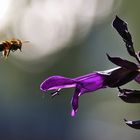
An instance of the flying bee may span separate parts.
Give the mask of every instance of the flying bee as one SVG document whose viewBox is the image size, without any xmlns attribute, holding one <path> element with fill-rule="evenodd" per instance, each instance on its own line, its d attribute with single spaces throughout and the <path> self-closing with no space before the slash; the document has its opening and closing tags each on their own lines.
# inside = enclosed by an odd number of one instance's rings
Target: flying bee
<svg viewBox="0 0 140 140">
<path fill-rule="evenodd" d="M 10 40 L 2 41 L 0 44 L 0 52 L 2 52 L 4 58 L 7 58 L 9 55 L 11 50 L 13 52 L 19 49 L 21 52 L 22 44 L 30 41 L 22 41 L 18 39 L 12 39 Z"/>
</svg>

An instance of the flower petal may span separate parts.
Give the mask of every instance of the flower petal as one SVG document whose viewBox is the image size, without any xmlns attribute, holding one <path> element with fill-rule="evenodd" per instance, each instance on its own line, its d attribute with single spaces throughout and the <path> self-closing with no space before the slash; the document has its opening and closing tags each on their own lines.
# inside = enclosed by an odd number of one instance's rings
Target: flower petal
<svg viewBox="0 0 140 140">
<path fill-rule="evenodd" d="M 71 115 L 73 118 L 76 114 L 78 110 L 78 105 L 79 95 L 81 91 L 79 87 L 77 85 L 75 91 L 75 92 L 73 96 L 71 101 L 72 107 Z"/>
<path fill-rule="evenodd" d="M 84 93 L 89 92 L 91 92 L 99 89 L 104 88 L 107 86 L 104 82 L 107 76 L 107 74 L 103 74 L 102 72 L 102 74 L 98 72 L 94 72 L 96 73 L 93 73 L 83 76 L 73 79 L 78 82 L 77 83 L 77 84 L 81 90 L 82 91 L 79 95 L 79 96 Z"/>
<path fill-rule="evenodd" d="M 140 60 L 135 51 L 133 45 L 132 38 L 130 32 L 129 32 L 127 27 L 127 23 L 125 22 L 117 16 L 116 17 L 113 22 L 113 26 L 117 31 L 123 39 L 123 41 L 124 41 L 128 52 L 131 56 L 135 57 L 138 62 L 140 63 Z"/>
<path fill-rule="evenodd" d="M 64 77 L 60 76 L 53 76 L 51 77 L 50 77 L 41 83 L 40 88 L 42 91 L 51 90 L 57 90 L 63 88 L 69 88 L 77 86 L 76 85 L 75 81 L 69 78 Z"/>
<path fill-rule="evenodd" d="M 138 74 L 135 79 L 136 82 L 140 84 L 140 74 Z"/>
<path fill-rule="evenodd" d="M 119 66 L 123 67 L 127 69 L 133 70 L 137 70 L 138 68 L 138 66 L 134 63 L 127 60 L 125 60 L 119 57 L 112 57 L 107 54 L 108 59 L 113 63 Z"/>
<path fill-rule="evenodd" d="M 113 22 L 113 26 L 117 31 L 126 43 L 127 43 L 132 46 L 133 44 L 131 35 L 128 30 L 127 23 L 125 22 L 117 16 L 116 17 Z"/>
<path fill-rule="evenodd" d="M 136 71 L 129 70 L 125 68 L 119 68 L 115 70 L 111 72 L 110 72 L 108 76 L 104 82 L 110 87 L 118 87 L 123 85 L 129 82 L 135 78 L 138 74 L 140 72 Z"/>
<path fill-rule="evenodd" d="M 136 54 L 136 55 L 139 60 L 140 63 L 140 52 L 139 50 Z"/>
<path fill-rule="evenodd" d="M 140 91 L 138 90 L 123 89 L 121 89 L 119 88 L 119 92 L 121 92 L 117 95 L 125 102 L 130 103 L 140 103 Z"/>
<path fill-rule="evenodd" d="M 117 16 L 116 17 L 113 22 L 113 26 L 117 31 L 123 39 L 123 40 L 126 44 L 126 45 L 128 52 L 130 55 L 135 57 L 135 51 L 133 45 L 131 34 L 129 32 L 127 27 L 127 23 L 122 20 Z"/>
<path fill-rule="evenodd" d="M 140 120 L 133 121 L 129 121 L 125 119 L 124 118 L 125 123 L 129 126 L 135 129 L 140 129 Z"/>
</svg>

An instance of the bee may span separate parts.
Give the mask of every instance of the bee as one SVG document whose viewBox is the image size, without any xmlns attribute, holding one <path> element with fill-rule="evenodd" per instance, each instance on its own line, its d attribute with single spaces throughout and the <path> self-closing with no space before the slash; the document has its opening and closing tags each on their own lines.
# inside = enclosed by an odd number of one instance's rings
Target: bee
<svg viewBox="0 0 140 140">
<path fill-rule="evenodd" d="M 22 44 L 30 41 L 22 41 L 18 39 L 12 39 L 10 40 L 2 41 L 0 44 L 0 52 L 2 52 L 3 57 L 6 58 L 9 56 L 11 50 L 13 52 L 19 49 L 21 52 Z"/>
</svg>

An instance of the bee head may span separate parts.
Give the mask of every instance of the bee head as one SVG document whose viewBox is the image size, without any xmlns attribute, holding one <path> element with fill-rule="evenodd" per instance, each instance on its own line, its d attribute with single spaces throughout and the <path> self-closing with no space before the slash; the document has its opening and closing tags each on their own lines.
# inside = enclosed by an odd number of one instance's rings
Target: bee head
<svg viewBox="0 0 140 140">
<path fill-rule="evenodd" d="M 12 51 L 16 51 L 18 48 L 21 52 L 22 44 L 22 42 L 18 39 L 14 40 L 11 40 L 11 45 L 12 45 L 11 49 Z"/>
</svg>

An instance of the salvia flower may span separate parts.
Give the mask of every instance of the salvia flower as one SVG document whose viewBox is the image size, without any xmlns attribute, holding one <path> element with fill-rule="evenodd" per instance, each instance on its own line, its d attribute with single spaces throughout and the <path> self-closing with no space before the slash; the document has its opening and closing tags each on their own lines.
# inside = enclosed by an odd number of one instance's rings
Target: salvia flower
<svg viewBox="0 0 140 140">
<path fill-rule="evenodd" d="M 117 16 L 116 17 L 113 22 L 113 26 L 117 31 L 120 35 L 125 43 L 125 45 L 129 54 L 135 58 L 139 64 L 137 64 L 137 67 L 139 67 L 140 63 L 140 55 L 139 51 L 137 54 L 135 51 L 133 45 L 132 37 L 128 29 L 127 24 L 126 22 L 125 22 Z M 124 102 L 131 103 L 140 103 L 140 91 L 138 90 L 126 89 L 122 89 L 118 86 L 119 93 L 118 95 Z M 136 129 L 140 129 L 140 120 L 134 121 L 128 121 L 125 119 L 124 119 L 126 124 L 131 127 Z M 135 81 L 139 83 L 140 85 L 140 74 L 139 74 L 135 77 Z M 132 63 L 132 65 L 130 64 L 133 68 L 133 66 L 135 67 Z M 140 71 L 139 69 L 138 71 Z"/>
<path fill-rule="evenodd" d="M 86 75 L 75 78 L 68 78 L 61 76 L 54 76 L 50 77 L 43 82 L 40 86 L 40 88 L 42 91 L 55 90 L 52 94 L 52 98 L 53 97 L 59 94 L 59 91 L 64 88 L 70 88 L 74 87 L 75 89 L 75 91 L 71 101 L 72 106 L 72 110 L 71 115 L 74 117 L 78 109 L 78 102 L 79 96 L 85 93 L 97 90 L 101 88 L 105 88 L 107 86 L 105 82 L 104 82 L 108 73 L 104 72 L 106 73 L 103 74 L 99 72 L 95 72 Z"/>
<path fill-rule="evenodd" d="M 52 94 L 51 92 L 52 97 L 58 95 L 61 90 L 61 89 L 68 88 L 75 88 L 75 91 L 71 100 L 72 110 L 70 115 L 75 116 L 78 110 L 78 105 L 79 97 L 84 94 L 108 87 L 113 88 L 118 88 L 120 93 L 119 97 L 126 102 L 137 102 L 139 101 L 138 96 L 139 98 L 138 92 L 139 94 L 139 91 L 126 89 L 122 89 L 119 87 L 133 80 L 138 81 L 136 82 L 140 83 L 140 73 L 139 75 L 140 69 L 139 64 L 123 59 L 119 57 L 112 57 L 107 54 L 108 59 L 118 67 L 111 69 L 103 71 L 99 71 L 87 74 L 88 75 L 81 76 L 74 78 L 69 78 L 61 76 L 53 76 L 49 77 L 42 82 L 40 86 L 40 89 L 45 92 L 50 91 L 48 90 L 53 90 Z M 127 27 L 127 23 L 122 20 L 117 16 L 116 17 L 113 22 L 113 26 L 124 40 L 128 53 L 135 58 L 140 64 L 139 56 L 135 51 L 133 45 L 131 34 L 129 32 Z M 126 124 L 131 124 L 132 127 L 134 123 L 135 125 L 136 123 L 134 122 L 130 123 L 130 121 L 126 121 Z"/>
<path fill-rule="evenodd" d="M 100 71 L 91 73 L 86 75 L 75 78 L 68 78 L 61 76 L 52 76 L 43 81 L 39 88 L 43 91 L 53 90 L 55 91 L 51 94 L 52 96 L 53 97 L 59 94 L 60 90 L 64 88 L 70 88 L 74 87 L 75 89 L 75 91 L 71 101 L 72 106 L 72 110 L 71 115 L 74 116 L 75 116 L 78 109 L 78 104 L 79 96 L 89 92 L 96 91 L 96 90 L 108 87 L 118 87 L 127 83 L 135 78 L 139 73 L 139 67 L 134 63 L 127 60 L 122 59 L 118 57 L 112 57 L 107 54 L 108 59 L 113 63 L 119 66 L 113 69 L 108 70 L 104 71 Z"/>
</svg>

